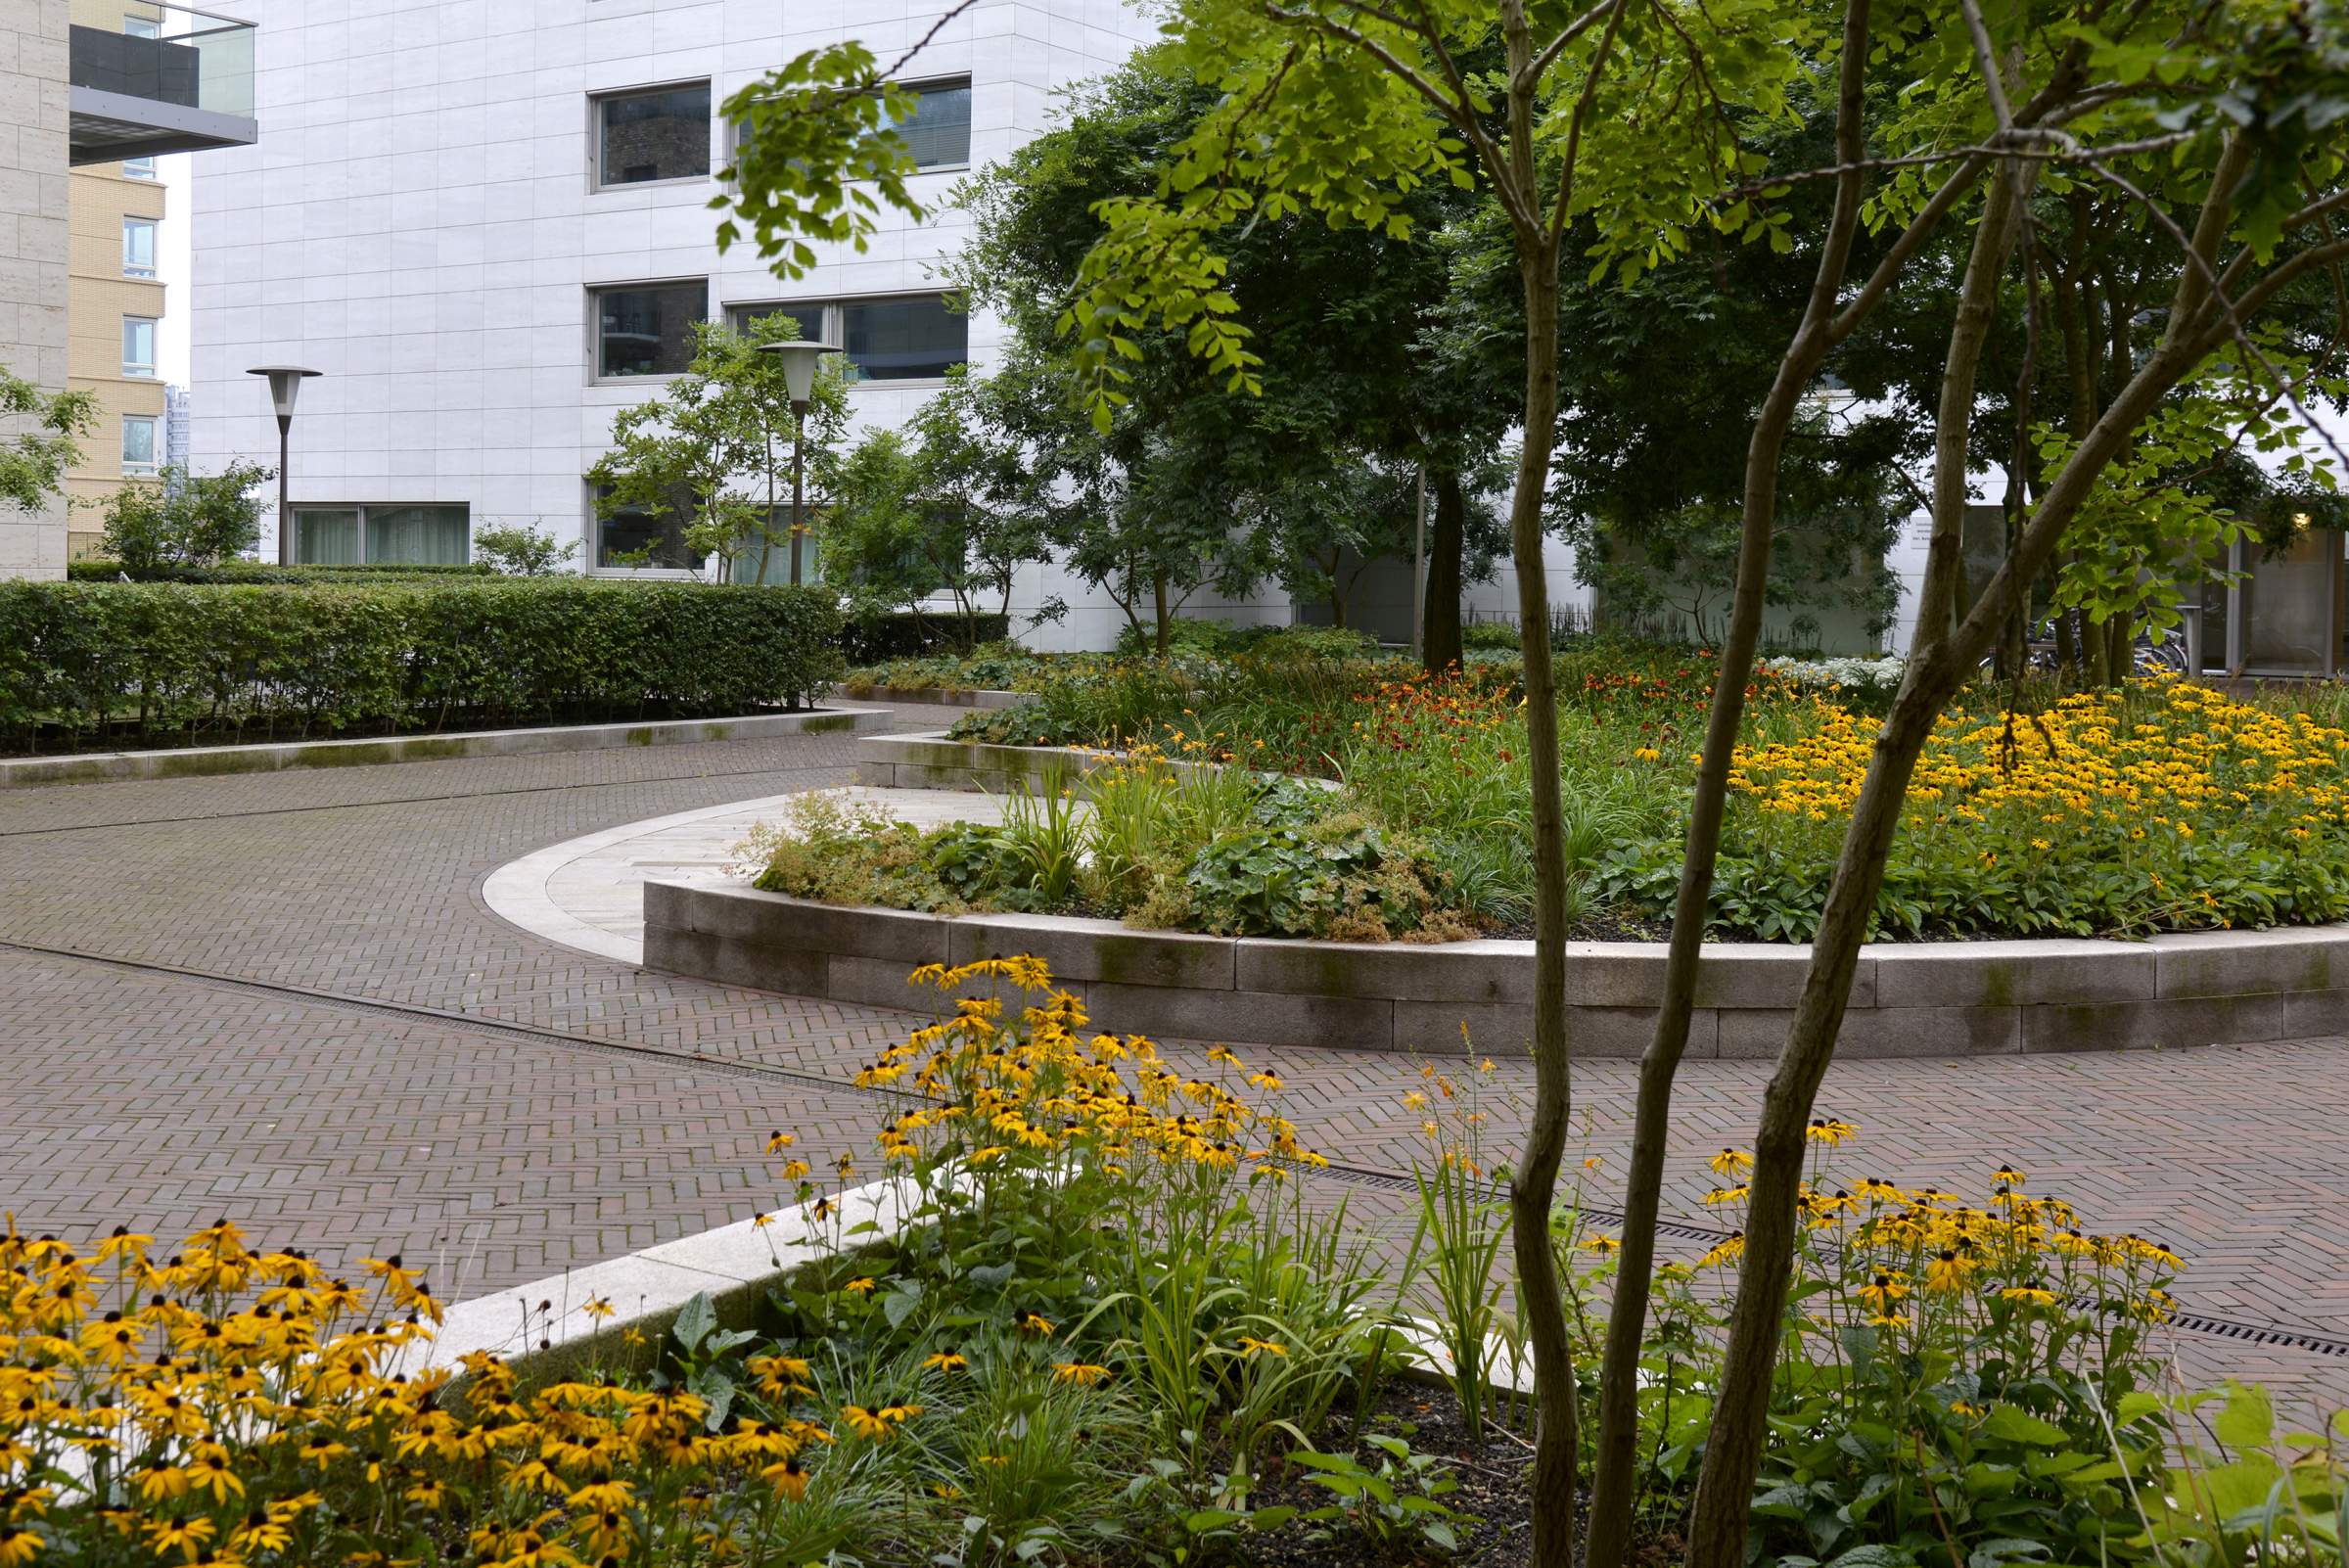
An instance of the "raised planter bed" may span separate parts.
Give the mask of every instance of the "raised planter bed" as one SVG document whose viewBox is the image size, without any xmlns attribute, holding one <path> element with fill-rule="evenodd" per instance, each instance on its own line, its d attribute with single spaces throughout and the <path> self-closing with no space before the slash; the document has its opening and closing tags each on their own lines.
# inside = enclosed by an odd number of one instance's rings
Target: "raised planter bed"
<svg viewBox="0 0 2349 1568">
<path fill-rule="evenodd" d="M 1007 709 L 1034 699 L 1025 693 L 993 689 L 875 686 L 860 692 L 842 690 L 852 700 L 956 707 L 990 710 Z"/>
<path fill-rule="evenodd" d="M 1037 783 L 1053 775 L 1077 777 L 1119 761 L 1116 753 L 1070 748 L 1030 747 L 951 740 L 944 732 L 863 737 L 857 746 L 856 781 L 869 787 L 1000 792 L 1014 782 Z M 1171 761 L 1165 765 L 1179 772 L 1216 764 Z"/>
<path fill-rule="evenodd" d="M 941 915 L 821 904 L 751 889 L 646 882 L 645 966 L 730 984 L 873 1005 L 913 1008 L 936 994 L 907 987 L 915 966 L 1029 952 L 1044 958 L 1104 1028 L 1164 1038 L 1456 1054 L 1464 1023 L 1477 1052 L 1515 1051 L 1531 1034 L 1534 965 L 1531 942 L 1489 940 L 1427 946 L 1240 939 L 1130 929 L 1113 921 L 1008 914 Z M 2349 1031 L 2349 926 L 2159 936 L 2140 942 L 2055 940 L 1872 945 L 1863 951 L 1838 1050 L 1847 1059 L 1993 1055 L 2254 1042 Z M 1708 1058 L 1770 1058 L 1777 1053 L 1809 962 L 1806 945 L 1708 944 L 1700 971 L 1688 1054 Z M 1662 943 L 1572 943 L 1565 979 L 1574 1050 L 1585 1057 L 1636 1057 L 1648 1041 L 1666 960 Z"/>
<path fill-rule="evenodd" d="M 992 913 L 954 917 L 816 903 L 748 888 L 646 882 L 644 964 L 720 982 L 881 1006 L 919 1007 L 937 994 L 907 988 L 914 967 L 1033 951 L 1085 1000 L 1099 1027 L 1165 1038 L 1385 1051 L 1459 1052 L 1463 1023 L 1478 1052 L 1514 1051 L 1531 1036 L 1535 945 L 1506 939 L 1422 945 L 1225 938 L 1132 929 L 1111 920 Z M 2137 941 L 2028 940 L 1875 945 L 1863 949 L 1838 1048 L 1845 1059 L 1968 1056 L 2240 1043 L 2349 1032 L 2349 925 L 2168 935 Z M 1808 966 L 1806 945 L 1710 944 L 1701 962 L 1688 1051 L 1693 1057 L 1769 1059 L 1778 1052 Z M 1588 1057 L 1637 1057 L 1649 1040 L 1666 962 L 1663 943 L 1571 943 L 1565 984 L 1574 1050 Z M 940 735 L 883 735 L 859 740 L 858 782 L 881 787 L 988 790 L 1106 765 L 1104 754 L 950 741 Z"/>
<path fill-rule="evenodd" d="M 889 720 L 891 714 L 879 709 L 829 709 L 711 718 L 405 734 L 362 739 L 335 739 L 0 759 L 0 787 L 117 781 L 377 764 L 479 757 L 571 752 L 760 738 L 784 734 L 868 731 Z"/>
</svg>

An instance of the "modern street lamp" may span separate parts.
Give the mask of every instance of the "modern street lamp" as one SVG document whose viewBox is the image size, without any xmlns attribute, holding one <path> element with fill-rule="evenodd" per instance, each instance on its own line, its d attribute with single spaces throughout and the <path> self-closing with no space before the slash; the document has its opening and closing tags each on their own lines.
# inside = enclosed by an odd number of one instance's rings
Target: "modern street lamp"
<svg viewBox="0 0 2349 1568">
<path fill-rule="evenodd" d="M 805 423 L 810 404 L 815 371 L 820 357 L 841 351 L 834 346 L 809 340 L 781 340 L 760 345 L 761 351 L 776 354 L 782 362 L 795 422 L 792 529 L 789 582 L 798 586 L 802 581 L 802 540 L 805 534 L 804 500 Z"/>
<path fill-rule="evenodd" d="M 251 368 L 248 373 L 267 378 L 280 435 L 278 520 L 280 565 L 293 564 L 293 524 L 288 507 L 288 461 L 290 449 L 290 430 L 299 390 L 302 381 L 320 375 L 320 371 L 299 366 L 266 366 Z"/>
</svg>

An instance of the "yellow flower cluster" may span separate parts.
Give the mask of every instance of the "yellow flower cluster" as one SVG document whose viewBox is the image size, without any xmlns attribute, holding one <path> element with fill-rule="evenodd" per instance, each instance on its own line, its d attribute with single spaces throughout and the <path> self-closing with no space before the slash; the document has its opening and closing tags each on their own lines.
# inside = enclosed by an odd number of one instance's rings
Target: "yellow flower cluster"
<svg viewBox="0 0 2349 1568">
<path fill-rule="evenodd" d="M 2124 692 L 2068 695 L 2044 714 L 2026 715 L 1958 710 L 1942 716 L 1916 767 L 1910 792 L 1910 829 L 1931 829 L 1982 822 L 1995 812 L 2017 812 L 2046 850 L 2069 834 L 2106 828 L 2192 837 L 2205 813 L 2234 815 L 2255 806 L 2280 807 L 2300 829 L 2341 821 L 2349 805 L 2349 732 L 2317 723 L 2308 714 L 2254 706 L 2191 684 L 2142 679 Z M 1822 699 L 1816 703 L 1817 729 L 1796 739 L 1737 750 L 1729 783 L 1765 812 L 1817 822 L 1844 818 L 1860 795 L 1878 724 Z"/>
<path fill-rule="evenodd" d="M 758 1370 L 779 1419 L 734 1418 L 714 1429 L 705 1401 L 685 1390 L 562 1380 L 524 1395 L 513 1368 L 485 1353 L 465 1357 L 462 1369 L 402 1370 L 442 1314 L 416 1271 L 395 1258 L 368 1261 L 369 1288 L 339 1279 L 297 1252 L 254 1252 L 232 1224 L 200 1231 L 164 1260 L 147 1236 L 118 1232 L 88 1257 L 55 1239 L 0 1236 L 0 1562 L 18 1568 L 64 1561 L 221 1568 L 338 1564 L 382 1568 L 422 1558 L 512 1568 L 592 1568 L 623 1562 L 757 1562 L 808 1485 L 800 1457 L 809 1445 L 845 1441 L 789 1406 L 809 1396 L 806 1363 L 776 1357 Z M 920 1413 L 916 1406 L 841 1412 L 852 1434 L 878 1420 L 881 1435 Z"/>
<path fill-rule="evenodd" d="M 1821 1157 L 1798 1200 L 1813 1244 L 1804 1249 L 1804 1269 L 1826 1289 L 1811 1298 L 1815 1326 L 1827 1330 L 1862 1322 L 1897 1337 L 2009 1330 L 2036 1343 L 2072 1338 L 2065 1326 L 2086 1314 L 2159 1323 L 2174 1314 L 2169 1286 L 2184 1263 L 2171 1247 L 2134 1234 L 2106 1235 L 2086 1231 L 2076 1211 L 2060 1198 L 2030 1196 L 2025 1172 L 2007 1165 L 1993 1172 L 1991 1197 L 1980 1205 L 1933 1187 L 1908 1188 L 1876 1176 L 1828 1188 L 1824 1155 L 1858 1130 L 1851 1123 L 1823 1118 L 1812 1125 L 1810 1141 Z M 1734 1180 L 1708 1193 L 1707 1204 L 1738 1212 L 1749 1197 L 1742 1176 L 1753 1168 L 1750 1154 L 1727 1148 L 1708 1162 L 1715 1174 Z M 1741 1231 L 1721 1242 L 1700 1260 L 1698 1268 L 1724 1267 L 1743 1254 Z"/>
<path fill-rule="evenodd" d="M 935 964 L 916 971 L 912 981 L 946 992 L 996 982 L 1042 997 L 1007 1026 L 1001 995 L 959 995 L 952 1014 L 888 1048 L 855 1078 L 860 1087 L 908 1087 L 922 1102 L 895 1118 L 875 1138 L 893 1167 L 959 1159 L 981 1179 L 1068 1160 L 1120 1179 L 1139 1179 L 1153 1171 L 1233 1173 L 1244 1164 L 1271 1174 L 1327 1164 L 1300 1143 L 1292 1121 L 1227 1087 L 1221 1077 L 1245 1071 L 1228 1049 L 1212 1053 L 1220 1078 L 1187 1077 L 1165 1064 L 1154 1042 L 1138 1035 L 1086 1034 L 1087 1015 L 1073 993 L 1052 989 L 1049 968 L 1031 954 L 948 967 Z M 1245 1079 L 1256 1089 L 1277 1093 L 1279 1077 L 1262 1071 Z"/>
</svg>

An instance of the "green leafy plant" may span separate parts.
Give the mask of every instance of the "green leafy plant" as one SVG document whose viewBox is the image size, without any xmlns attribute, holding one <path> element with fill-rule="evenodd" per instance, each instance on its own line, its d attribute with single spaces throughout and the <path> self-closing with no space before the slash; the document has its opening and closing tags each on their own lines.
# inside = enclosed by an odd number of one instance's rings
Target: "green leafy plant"
<svg viewBox="0 0 2349 1568">
<path fill-rule="evenodd" d="M 209 568 L 250 551 L 258 543 L 261 504 L 257 492 L 273 472 L 238 459 L 217 475 L 198 475 L 167 466 L 155 483 L 127 484 L 117 488 L 106 501 L 103 547 L 135 580 L 171 568 Z"/>
<path fill-rule="evenodd" d="M 569 569 L 578 554 L 579 541 L 575 538 L 558 542 L 554 536 L 531 525 L 517 524 L 477 529 L 472 539 L 473 560 L 500 574 L 527 576 L 549 576 Z"/>
<path fill-rule="evenodd" d="M 1424 1546 L 1447 1554 L 1458 1550 L 1460 1515 L 1441 1499 L 1458 1489 L 1439 1456 L 1414 1452 L 1405 1438 L 1373 1432 L 1362 1439 L 1372 1453 L 1368 1463 L 1356 1454 L 1300 1450 L 1290 1453 L 1290 1461 L 1311 1471 L 1306 1481 L 1332 1494 L 1336 1500 L 1300 1516 L 1314 1524 L 1339 1526 L 1383 1555 L 1414 1554 Z"/>
</svg>

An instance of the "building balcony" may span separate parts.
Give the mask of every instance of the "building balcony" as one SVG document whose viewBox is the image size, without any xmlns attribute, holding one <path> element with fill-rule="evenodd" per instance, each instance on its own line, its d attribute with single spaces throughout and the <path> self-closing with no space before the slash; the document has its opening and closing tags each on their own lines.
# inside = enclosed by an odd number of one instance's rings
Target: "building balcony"
<svg viewBox="0 0 2349 1568">
<path fill-rule="evenodd" d="M 172 5 L 129 0 L 111 25 L 71 24 L 69 35 L 69 161 L 81 164 L 251 144 L 258 139 L 253 114 L 253 23 Z"/>
</svg>

